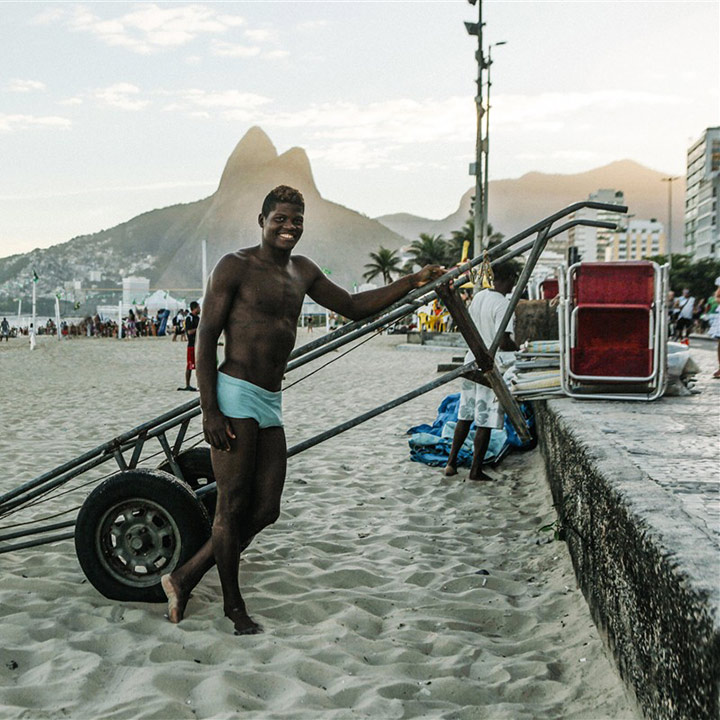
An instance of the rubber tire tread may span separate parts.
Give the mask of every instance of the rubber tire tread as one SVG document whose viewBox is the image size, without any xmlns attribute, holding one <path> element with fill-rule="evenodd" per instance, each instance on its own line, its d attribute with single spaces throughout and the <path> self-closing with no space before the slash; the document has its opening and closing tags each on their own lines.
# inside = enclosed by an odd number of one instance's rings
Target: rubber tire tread
<svg viewBox="0 0 720 720">
<path fill-rule="evenodd" d="M 110 507 L 126 500 L 141 498 L 150 500 L 164 508 L 177 524 L 180 535 L 181 548 L 177 566 L 181 566 L 210 538 L 211 524 L 207 509 L 198 499 L 191 488 L 173 475 L 157 470 L 136 469 L 117 473 L 103 482 L 90 493 L 83 504 L 76 520 L 75 533 L 75 548 L 80 565 L 89 582 L 103 595 L 109 599 L 134 602 L 165 602 L 166 598 L 159 581 L 154 585 L 139 587 L 121 582 L 107 572 L 97 555 L 95 536 L 102 517 Z M 168 572 L 175 568 L 167 567 Z"/>
</svg>

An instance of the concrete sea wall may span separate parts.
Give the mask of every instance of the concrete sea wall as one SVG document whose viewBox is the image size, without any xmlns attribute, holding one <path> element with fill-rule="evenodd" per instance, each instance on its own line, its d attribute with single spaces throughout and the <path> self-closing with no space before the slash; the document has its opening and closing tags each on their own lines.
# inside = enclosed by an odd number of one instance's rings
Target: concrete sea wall
<svg viewBox="0 0 720 720">
<path fill-rule="evenodd" d="M 654 481 L 622 448 L 607 440 L 604 432 L 618 432 L 597 421 L 581 401 L 557 400 L 536 403 L 540 440 L 554 500 L 562 522 L 580 586 L 622 676 L 645 716 L 654 720 L 720 718 L 720 556 L 712 535 L 689 518 L 677 497 Z M 658 412 L 656 405 L 650 402 L 642 412 Z M 677 473 L 683 474 L 682 455 L 678 455 Z M 648 437 L 649 446 L 663 439 Z M 664 442 L 678 440 L 671 435 Z"/>
</svg>

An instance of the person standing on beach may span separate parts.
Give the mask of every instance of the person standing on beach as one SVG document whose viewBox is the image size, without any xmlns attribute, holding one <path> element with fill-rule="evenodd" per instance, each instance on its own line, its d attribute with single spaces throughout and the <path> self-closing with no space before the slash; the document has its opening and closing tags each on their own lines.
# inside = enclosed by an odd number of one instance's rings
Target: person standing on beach
<svg viewBox="0 0 720 720">
<path fill-rule="evenodd" d="M 379 312 L 414 289 L 443 274 L 444 268 L 429 265 L 382 288 L 352 295 L 330 281 L 316 264 L 304 256 L 291 255 L 304 230 L 304 199 L 300 192 L 282 184 L 266 195 L 258 221 L 261 231 L 261 244 L 225 255 L 217 264 L 208 280 L 198 338 L 198 377 L 205 440 L 210 444 L 212 463 L 217 485 L 217 501 L 211 539 L 186 564 L 160 579 L 168 600 L 168 619 L 174 623 L 181 621 L 190 593 L 210 567 L 217 563 L 222 589 L 225 616 L 230 619 L 237 634 L 256 634 L 262 628 L 248 615 L 239 587 L 238 578 L 240 556 L 256 534 L 277 520 L 286 472 L 286 447 L 281 404 L 281 381 L 296 338 L 298 322 L 305 294 L 318 303 L 355 321 Z M 225 358 L 218 369 L 216 362 L 217 343 L 222 332 L 225 336 Z"/>
<path fill-rule="evenodd" d="M 445 476 L 457 475 L 457 458 L 474 420 L 476 427 L 471 468 L 468 476 L 469 480 L 493 480 L 481 468 L 488 448 L 492 428 L 503 428 L 504 412 L 493 390 L 470 380 L 463 380 L 457 422 L 450 452 L 444 471 Z M 509 261 L 494 268 L 494 289 L 485 289 L 475 294 L 469 308 L 469 313 L 487 347 L 491 345 L 509 304 L 506 295 L 511 292 L 519 274 L 519 269 L 516 263 Z M 499 349 L 503 351 L 518 350 L 512 338 L 513 317 L 500 342 Z M 466 364 L 475 358 L 469 350 L 465 359 Z"/>
<path fill-rule="evenodd" d="M 184 332 L 187 337 L 186 370 L 185 371 L 185 387 L 179 387 L 178 391 L 197 391 L 197 388 L 190 385 L 192 371 L 196 369 L 195 350 L 197 331 L 200 319 L 200 306 L 198 302 L 194 301 L 190 303 L 190 311 L 187 315 L 184 322 Z"/>
<path fill-rule="evenodd" d="M 682 296 L 678 299 L 676 304 L 679 309 L 676 326 L 676 339 L 680 340 L 688 337 L 694 321 L 693 315 L 695 304 L 695 298 L 691 296 L 689 288 L 684 288 L 682 292 Z"/>
<path fill-rule="evenodd" d="M 6 343 L 9 339 L 10 331 L 10 326 L 5 316 L 0 324 L 0 339 L 5 339 Z"/>
</svg>

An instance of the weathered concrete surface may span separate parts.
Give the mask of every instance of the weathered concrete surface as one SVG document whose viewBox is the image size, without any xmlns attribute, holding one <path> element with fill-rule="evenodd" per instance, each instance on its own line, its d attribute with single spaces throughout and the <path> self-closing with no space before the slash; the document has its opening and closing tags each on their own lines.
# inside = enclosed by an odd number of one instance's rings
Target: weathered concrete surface
<svg viewBox="0 0 720 720">
<path fill-rule="evenodd" d="M 578 580 L 593 615 L 615 657 L 620 673 L 648 718 L 720 719 L 720 381 L 709 378 L 717 363 L 714 349 L 693 349 L 693 357 L 704 370 L 699 383 L 702 394 L 679 398 L 664 398 L 654 403 L 556 400 L 537 404 L 540 437 L 555 502 L 565 519 L 567 538 Z"/>
</svg>

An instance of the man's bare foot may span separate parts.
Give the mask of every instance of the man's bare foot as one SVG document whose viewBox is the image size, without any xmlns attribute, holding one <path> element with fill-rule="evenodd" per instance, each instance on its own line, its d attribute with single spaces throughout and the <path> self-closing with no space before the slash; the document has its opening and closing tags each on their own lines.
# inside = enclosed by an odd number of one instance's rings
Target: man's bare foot
<svg viewBox="0 0 720 720">
<path fill-rule="evenodd" d="M 493 482 L 495 479 L 482 471 L 479 471 L 477 475 L 470 474 L 468 477 L 469 480 L 480 481 Z"/>
<path fill-rule="evenodd" d="M 168 600 L 168 618 L 171 623 L 179 623 L 183 618 L 185 609 L 190 595 L 183 593 L 170 574 L 167 574 L 161 577 L 161 586 Z"/>
<path fill-rule="evenodd" d="M 257 634 L 263 632 L 263 628 L 259 624 L 252 620 L 244 607 L 236 607 L 225 611 L 225 616 L 229 618 L 233 623 L 234 627 L 234 633 L 237 635 L 248 635 Z"/>
<path fill-rule="evenodd" d="M 446 464 L 444 471 L 444 475 L 449 477 L 452 476 L 457 475 L 457 471 L 456 467 L 448 464 L 447 466 Z"/>
</svg>

